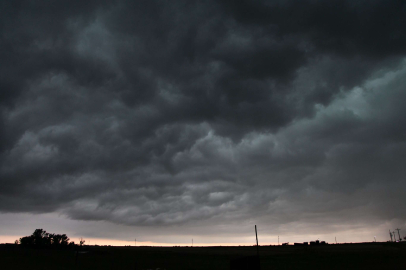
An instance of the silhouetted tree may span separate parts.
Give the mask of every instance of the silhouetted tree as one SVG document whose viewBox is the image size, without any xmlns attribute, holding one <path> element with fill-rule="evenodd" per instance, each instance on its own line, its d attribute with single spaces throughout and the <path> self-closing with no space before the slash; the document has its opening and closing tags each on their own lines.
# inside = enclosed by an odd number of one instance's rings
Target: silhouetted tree
<svg viewBox="0 0 406 270">
<path fill-rule="evenodd" d="M 69 238 L 65 235 L 67 234 L 61 234 L 63 235 L 57 234 L 49 234 L 49 237 L 51 241 L 51 245 L 54 246 L 67 246 L 69 243 Z"/>
<path fill-rule="evenodd" d="M 33 246 L 34 244 L 34 238 L 31 236 L 26 236 L 21 238 L 20 237 L 19 241 L 21 245 L 26 246 Z"/>
<path fill-rule="evenodd" d="M 81 236 L 80 241 L 80 246 L 84 246 L 82 245 L 86 242 L 85 241 Z"/>
<path fill-rule="evenodd" d="M 56 248 L 63 247 L 61 248 L 68 247 L 74 247 L 76 243 L 72 242 L 69 243 L 69 239 L 66 234 L 51 234 L 42 229 L 36 229 L 31 236 L 27 236 L 20 238 L 19 242 L 22 246 L 35 247 L 49 247 Z"/>
<path fill-rule="evenodd" d="M 47 246 L 51 244 L 51 240 L 49 237 L 49 235 L 45 230 L 41 229 L 37 229 L 33 232 L 32 236 L 34 239 L 34 244 L 37 246 Z"/>
</svg>

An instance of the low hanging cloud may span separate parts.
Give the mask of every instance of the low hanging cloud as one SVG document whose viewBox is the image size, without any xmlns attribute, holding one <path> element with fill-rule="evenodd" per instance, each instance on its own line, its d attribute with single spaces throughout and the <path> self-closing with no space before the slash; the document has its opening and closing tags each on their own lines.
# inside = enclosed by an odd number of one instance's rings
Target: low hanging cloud
<svg viewBox="0 0 406 270">
<path fill-rule="evenodd" d="M 320 224 L 381 223 L 405 217 L 404 196 L 405 185 L 406 121 L 404 103 L 406 99 L 406 39 L 404 34 L 406 6 L 400 1 L 373 1 L 368 3 L 348 1 L 145 1 L 60 1 L 56 3 L 21 1 L 5 2 L 1 11 L 1 24 L 0 111 L 0 212 L 59 213 L 72 219 L 106 221 L 134 226 L 182 226 L 186 224 L 223 224 L 235 228 L 240 221 L 257 220 L 278 226 L 294 222 L 305 225 L 316 221 Z"/>
</svg>

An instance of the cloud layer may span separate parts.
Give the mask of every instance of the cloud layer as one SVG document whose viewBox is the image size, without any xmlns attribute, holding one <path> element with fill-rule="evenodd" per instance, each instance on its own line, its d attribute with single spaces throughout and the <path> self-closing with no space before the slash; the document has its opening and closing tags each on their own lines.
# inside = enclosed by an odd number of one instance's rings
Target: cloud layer
<svg viewBox="0 0 406 270">
<path fill-rule="evenodd" d="M 354 224 L 381 224 L 395 219 L 405 225 L 406 206 L 403 192 L 406 188 L 404 161 L 406 157 L 406 61 L 406 4 L 400 1 L 316 1 L 73 1 L 6 1 L 1 4 L 0 97 L 0 212 L 60 213 L 71 219 L 105 221 L 133 226 L 224 226 L 237 232 L 239 223 L 255 221 L 280 226 L 293 223 L 305 227 L 314 223 L 325 225 L 325 230 L 338 230 L 335 226 L 350 226 Z"/>
</svg>

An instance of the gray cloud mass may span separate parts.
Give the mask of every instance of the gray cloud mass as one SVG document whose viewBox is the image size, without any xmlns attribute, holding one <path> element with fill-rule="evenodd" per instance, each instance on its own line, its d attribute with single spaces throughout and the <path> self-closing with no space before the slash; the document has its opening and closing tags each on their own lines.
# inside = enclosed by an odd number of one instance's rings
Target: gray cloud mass
<svg viewBox="0 0 406 270">
<path fill-rule="evenodd" d="M 105 221 L 132 226 L 154 227 L 195 225 L 200 226 L 225 225 L 232 231 L 242 222 L 255 221 L 278 226 L 295 223 L 305 227 L 316 222 L 332 230 L 331 226 L 346 226 L 355 222 L 366 224 L 381 224 L 395 220 L 406 225 L 405 189 L 406 131 L 406 18 L 406 3 L 402 1 L 162 1 L 118 1 L 2 1 L 0 11 L 0 212 L 5 213 L 58 213 L 75 220 Z"/>
</svg>

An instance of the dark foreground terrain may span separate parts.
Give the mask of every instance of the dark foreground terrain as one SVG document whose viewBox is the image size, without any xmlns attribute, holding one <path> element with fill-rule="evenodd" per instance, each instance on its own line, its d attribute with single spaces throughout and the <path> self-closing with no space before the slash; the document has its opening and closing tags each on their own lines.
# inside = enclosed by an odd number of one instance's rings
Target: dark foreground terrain
<svg viewBox="0 0 406 270">
<path fill-rule="evenodd" d="M 202 269 L 223 270 L 230 269 L 230 260 L 256 254 L 256 247 L 250 247 L 151 247 L 85 247 L 76 256 L 76 251 L 66 250 L 26 249 L 15 245 L 0 245 L 0 269 L 39 269 L 43 270 L 52 269 L 121 269 L 136 270 L 150 269 L 183 270 Z M 263 246 L 259 248 L 261 269 L 391 269 L 406 269 L 406 243 L 364 243 L 360 244 L 345 244 L 301 247 L 293 246 Z"/>
</svg>

